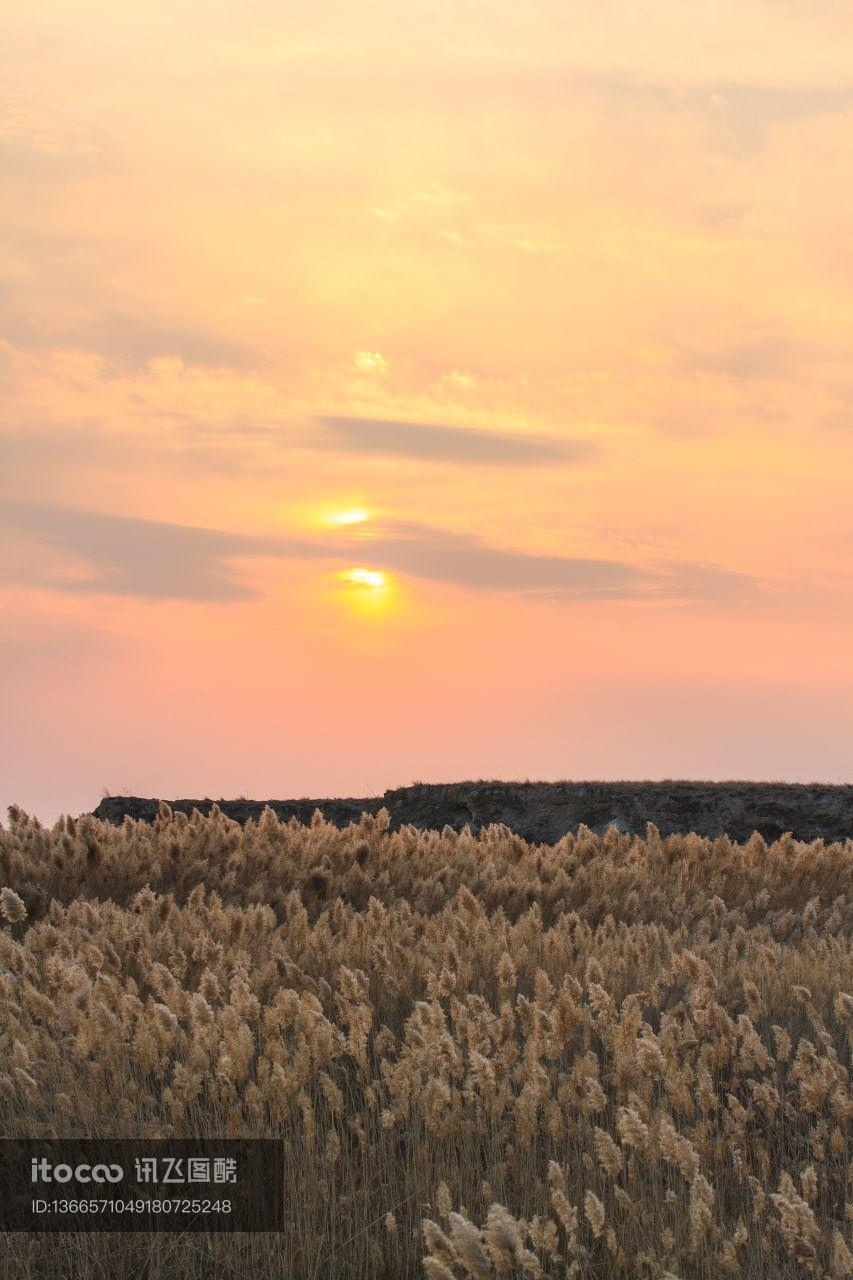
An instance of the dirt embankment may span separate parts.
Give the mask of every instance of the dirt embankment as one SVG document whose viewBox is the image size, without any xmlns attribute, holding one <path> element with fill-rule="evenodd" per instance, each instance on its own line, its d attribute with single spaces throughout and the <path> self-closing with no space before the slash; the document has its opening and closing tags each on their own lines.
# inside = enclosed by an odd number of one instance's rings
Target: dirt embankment
<svg viewBox="0 0 853 1280">
<path fill-rule="evenodd" d="M 468 782 L 449 784 L 420 784 L 389 790 L 379 797 L 253 801 L 244 799 L 215 801 L 226 815 L 242 823 L 259 816 L 268 803 L 280 818 L 308 822 L 316 809 L 337 826 L 358 820 L 361 813 L 388 809 L 393 830 L 407 824 L 423 829 L 442 829 L 446 824 L 459 831 L 467 824 L 473 831 L 500 822 L 528 840 L 552 843 L 581 824 L 600 831 L 613 822 L 622 830 L 644 835 L 646 822 L 653 822 L 663 834 L 692 831 L 712 837 L 725 833 L 742 842 L 756 830 L 770 841 L 789 831 L 799 840 L 853 838 L 853 785 L 780 784 L 741 782 L 715 783 L 673 782 L 576 782 L 542 783 Z M 95 816 L 120 825 L 125 816 L 149 821 L 156 815 L 159 800 L 139 797 L 106 797 L 94 811 Z M 193 807 L 207 813 L 214 803 L 213 799 L 168 801 L 172 809 L 191 813 Z"/>
</svg>

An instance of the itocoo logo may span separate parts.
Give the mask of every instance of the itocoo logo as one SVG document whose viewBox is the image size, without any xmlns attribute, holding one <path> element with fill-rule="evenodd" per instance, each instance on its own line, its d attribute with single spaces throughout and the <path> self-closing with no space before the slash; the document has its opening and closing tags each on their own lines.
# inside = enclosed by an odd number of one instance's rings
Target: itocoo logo
<svg viewBox="0 0 853 1280">
<path fill-rule="evenodd" d="M 80 1164 L 73 1167 L 64 1163 L 53 1164 L 45 1158 L 32 1158 L 31 1163 L 31 1182 L 49 1182 L 68 1183 L 73 1179 L 79 1183 L 117 1183 L 123 1179 L 125 1173 L 119 1164 Z"/>
</svg>

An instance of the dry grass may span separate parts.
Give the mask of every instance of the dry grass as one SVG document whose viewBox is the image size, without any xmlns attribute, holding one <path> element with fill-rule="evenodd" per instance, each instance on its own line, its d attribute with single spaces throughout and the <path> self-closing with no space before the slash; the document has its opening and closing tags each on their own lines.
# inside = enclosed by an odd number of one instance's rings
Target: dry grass
<svg viewBox="0 0 853 1280">
<path fill-rule="evenodd" d="M 306 1278 L 573 1276 L 790 1279 L 853 1276 L 850 1065 L 853 1000 L 853 843 L 732 842 L 688 836 L 597 837 L 584 828 L 551 847 L 529 845 L 502 826 L 471 834 L 388 831 L 384 812 L 348 828 L 278 822 L 270 811 L 243 829 L 219 815 L 188 817 L 163 809 L 154 824 L 65 820 L 50 831 L 14 809 L 0 844 L 0 1131 L 4 1135 L 277 1135 L 286 1146 L 288 1227 L 281 1237 L 8 1237 L 0 1273 L 7 1277 L 97 1276 Z"/>
</svg>

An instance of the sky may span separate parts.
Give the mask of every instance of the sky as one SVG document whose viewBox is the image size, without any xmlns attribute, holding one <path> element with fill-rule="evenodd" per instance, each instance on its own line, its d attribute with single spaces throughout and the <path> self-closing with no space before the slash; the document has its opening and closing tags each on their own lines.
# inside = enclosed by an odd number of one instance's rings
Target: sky
<svg viewBox="0 0 853 1280">
<path fill-rule="evenodd" d="M 843 1 L 489 0 L 169 2 L 48 0 L 0 9 L 0 644 L 2 655 L 0 800 L 49 820 L 91 809 L 104 793 L 202 797 L 366 796 L 412 782 L 486 778 L 742 778 L 853 781 L 853 248 L 848 225 L 853 199 L 853 10 Z"/>
</svg>

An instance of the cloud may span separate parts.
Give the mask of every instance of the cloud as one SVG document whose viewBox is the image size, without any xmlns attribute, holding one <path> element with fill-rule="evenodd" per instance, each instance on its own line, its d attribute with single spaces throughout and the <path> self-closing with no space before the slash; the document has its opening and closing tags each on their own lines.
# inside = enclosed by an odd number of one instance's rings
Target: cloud
<svg viewBox="0 0 853 1280">
<path fill-rule="evenodd" d="M 229 603 L 249 599 L 256 594 L 242 581 L 235 561 L 260 558 L 331 561 L 345 566 L 354 563 L 471 590 L 504 592 L 526 597 L 562 600 L 591 598 L 729 600 L 753 598 L 758 586 L 752 578 L 717 567 L 690 562 L 632 563 L 624 560 L 532 553 L 496 547 L 477 537 L 407 521 L 379 520 L 346 532 L 335 531 L 324 537 L 256 536 L 65 508 L 15 505 L 6 508 L 3 519 L 8 528 L 67 559 L 34 571 L 32 556 L 7 560 L 6 574 L 39 586 L 70 593 Z"/>
<path fill-rule="evenodd" d="M 765 86 L 740 83 L 722 82 L 693 95 L 698 104 L 710 109 L 737 143 L 744 147 L 757 147 L 763 142 L 765 130 L 769 127 L 826 115 L 837 115 L 849 111 L 853 98 L 849 89 L 806 89 L 783 86 Z"/>
<path fill-rule="evenodd" d="M 827 357 L 830 353 L 815 342 L 797 339 L 782 331 L 765 330 L 740 335 L 733 340 L 701 346 L 683 346 L 678 361 L 679 367 L 688 372 L 705 372 L 747 382 L 765 379 L 789 379 L 800 373 L 810 364 Z"/>
<path fill-rule="evenodd" d="M 287 447 L 292 437 L 283 435 L 281 423 L 257 423 L 232 417 L 225 426 L 201 420 L 197 415 L 176 408 L 164 413 L 160 420 L 135 419 L 131 426 L 106 427 L 79 419 L 44 423 L 37 410 L 0 429 L 0 446 L 5 464 L 0 476 L 0 498 L 39 495 L 42 502 L 66 489 L 71 475 L 79 475 L 86 484 L 109 483 L 113 474 L 133 473 L 141 480 L 164 472 L 180 483 L 187 477 L 196 484 L 201 475 L 255 477 L 272 474 L 284 476 L 287 466 Z"/>
<path fill-rule="evenodd" d="M 96 353 L 112 363 L 118 370 L 140 371 L 155 358 L 181 359 L 185 364 L 216 368 L 246 369 L 254 366 L 257 357 L 248 347 L 200 327 L 159 321 L 157 317 L 147 320 L 93 304 L 92 314 L 57 322 L 45 323 L 26 309 L 27 296 L 12 293 L 4 321 L 3 335 L 22 351 L 76 350 Z M 69 287 L 75 287 L 74 272 L 69 272 Z M 53 282 L 54 287 L 61 276 L 58 268 Z"/>
<path fill-rule="evenodd" d="M 1 518 L 8 528 L 67 558 L 64 563 L 53 562 L 37 574 L 36 585 L 75 594 L 99 594 L 146 599 L 231 602 L 245 600 L 256 594 L 242 582 L 231 561 L 243 557 L 267 554 L 266 540 L 222 531 L 66 508 L 6 505 Z M 311 555 L 311 547 L 293 543 L 291 554 Z M 280 539 L 276 541 L 275 554 L 285 553 Z"/>
<path fill-rule="evenodd" d="M 853 102 L 853 90 L 847 85 L 840 88 L 802 87 L 791 85 L 755 84 L 732 80 L 706 80 L 702 84 L 635 78 L 624 75 L 600 73 L 578 73 L 567 79 L 568 90 L 586 95 L 608 106 L 637 113 L 693 116 L 709 125 L 717 146 L 743 151 L 755 150 L 763 146 L 768 129 L 823 116 L 841 115 L 849 111 Z"/>
<path fill-rule="evenodd" d="M 760 591 L 758 580 L 749 575 L 704 562 L 687 560 L 681 561 L 657 560 L 647 566 L 645 583 L 648 595 L 658 598 L 715 601 L 747 602 L 756 599 Z"/>
<path fill-rule="evenodd" d="M 352 548 L 381 568 L 395 570 L 416 577 L 477 590 L 489 590 L 546 598 L 693 599 L 745 598 L 754 594 L 757 585 L 753 578 L 715 566 L 687 561 L 657 561 L 648 565 L 615 559 L 531 553 L 496 547 L 473 535 L 455 533 L 412 522 L 386 521 L 375 526 L 361 525 L 352 537 Z"/>
<path fill-rule="evenodd" d="M 371 564 L 424 579 L 480 590 L 492 590 L 528 594 L 556 592 L 574 596 L 628 596 L 636 593 L 639 573 L 631 564 L 614 560 L 528 553 L 495 547 L 472 535 L 455 533 L 416 523 L 387 521 L 373 528 L 362 526 L 352 539 L 352 551 L 369 558 Z"/>
<path fill-rule="evenodd" d="M 146 321 L 118 312 L 112 312 L 98 317 L 89 330 L 80 333 L 81 343 L 118 362 L 139 369 L 156 357 L 179 358 L 186 364 L 212 367 L 246 368 L 252 366 L 254 358 L 248 347 L 205 329 L 186 325 L 162 323 L 155 319 Z"/>
<path fill-rule="evenodd" d="M 485 429 L 429 423 L 352 417 L 325 416 L 318 420 L 323 433 L 319 442 L 325 447 L 358 454 L 407 457 L 424 461 L 495 465 L 539 465 L 561 461 L 580 462 L 595 458 L 601 450 L 591 441 L 561 439 L 536 435 L 512 435 Z"/>
</svg>

